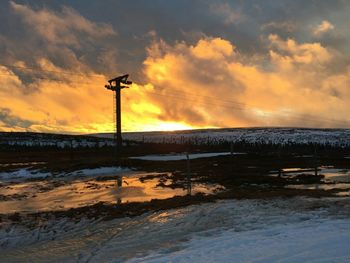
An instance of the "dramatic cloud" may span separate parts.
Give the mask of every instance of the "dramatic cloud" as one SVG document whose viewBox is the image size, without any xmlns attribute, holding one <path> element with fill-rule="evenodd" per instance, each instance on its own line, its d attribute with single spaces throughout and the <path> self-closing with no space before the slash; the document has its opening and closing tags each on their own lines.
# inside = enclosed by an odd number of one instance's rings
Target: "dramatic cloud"
<svg viewBox="0 0 350 263">
<path fill-rule="evenodd" d="M 174 120 L 199 126 L 231 126 L 272 125 L 342 126 L 346 124 L 331 120 L 346 119 L 345 109 L 350 108 L 350 99 L 339 95 L 344 93 L 350 80 L 347 74 L 334 75 L 327 70 L 327 66 L 337 56 L 319 43 L 306 43 L 300 44 L 291 39 L 284 40 L 275 35 L 269 35 L 270 48 L 269 70 L 262 67 L 265 61 L 258 64 L 253 64 L 245 58 L 243 59 L 236 53 L 232 51 L 236 49 L 233 44 L 220 38 L 211 38 L 203 39 L 193 46 L 180 43 L 174 46 L 168 46 L 163 42 L 155 43 L 149 51 L 149 56 L 145 62 L 145 72 L 149 80 L 154 86 L 152 99 L 162 110 L 158 117 L 165 120 Z M 331 85 L 332 81 L 338 85 Z"/>
<path fill-rule="evenodd" d="M 51 44 L 62 44 L 70 46 L 79 47 L 84 42 L 93 40 L 116 34 L 110 25 L 94 23 L 86 19 L 74 10 L 68 7 L 63 7 L 61 13 L 53 12 L 47 9 L 41 9 L 36 11 L 24 5 L 17 4 L 14 2 L 9 2 L 15 14 L 19 15 L 20 17 L 29 27 L 34 29 L 36 33 Z"/>
<path fill-rule="evenodd" d="M 319 43 L 314 43 L 298 44 L 294 39 L 289 39 L 285 41 L 281 39 L 276 35 L 270 35 L 269 38 L 272 47 L 274 47 L 285 55 L 285 56 L 277 54 L 273 51 L 270 51 L 271 57 L 276 61 L 282 66 L 286 65 L 287 67 L 291 63 L 297 63 L 300 65 L 306 65 L 317 66 L 327 62 L 331 60 L 332 56 L 330 52 Z"/>
<path fill-rule="evenodd" d="M 229 5 L 229 3 L 225 2 L 222 2 L 218 3 L 213 3 L 211 6 L 212 11 L 216 14 L 223 17 L 224 24 L 225 23 L 229 25 L 232 24 L 236 24 L 243 21 L 245 18 L 241 12 L 242 11 L 236 10 Z"/>
<path fill-rule="evenodd" d="M 287 33 L 292 33 L 296 31 L 297 30 L 297 26 L 296 23 L 289 21 L 281 21 L 277 22 L 271 21 L 273 22 L 269 22 L 262 25 L 261 28 L 264 31 L 279 31 Z"/>
<path fill-rule="evenodd" d="M 314 29 L 313 34 L 318 37 L 321 36 L 326 33 L 330 31 L 335 29 L 335 26 L 328 21 L 326 20 L 324 20 L 324 21 Z"/>
<path fill-rule="evenodd" d="M 28 129 L 33 123 L 29 121 L 20 119 L 21 118 L 12 115 L 10 109 L 4 108 L 0 108 L 0 125 L 3 131 L 11 131 L 15 130 L 16 131 L 27 131 L 27 127 Z"/>
<path fill-rule="evenodd" d="M 27 6 L 10 2 L 10 6 L 14 15 L 22 19 L 30 35 L 26 40 L 26 44 L 31 46 L 32 51 L 19 47 L 18 53 L 12 52 L 5 56 L 0 67 L 0 103 L 2 110 L 0 118 L 3 124 L 0 128 L 4 130 L 11 130 L 10 119 L 17 124 L 12 126 L 12 130 L 19 130 L 19 126 L 31 131 L 42 131 L 87 132 L 95 130 L 112 130 L 112 100 L 109 93 L 104 91 L 103 87 L 107 78 L 105 75 L 97 73 L 89 63 L 87 56 L 77 56 L 83 49 L 91 47 L 86 43 L 94 44 L 116 34 L 109 25 L 94 23 L 84 18 L 72 9 L 65 7 L 59 12 L 53 12 L 47 9 L 34 10 Z M 5 41 L 6 49 L 11 49 L 12 44 L 16 47 L 10 38 L 3 37 Z M 102 52 L 96 57 L 103 63 L 107 62 L 106 53 Z M 39 49 L 41 41 L 49 42 Z M 109 63 L 113 63 L 113 59 L 109 59 Z"/>
<path fill-rule="evenodd" d="M 103 1 L 65 1 L 69 6 L 57 0 L 50 1 L 19 0 L 0 2 L 0 130 L 18 130 L 64 132 L 100 132 L 113 130 L 113 94 L 104 88 L 105 81 L 119 74 L 129 73 L 134 83 L 130 89 L 122 90 L 123 130 L 146 130 L 179 129 L 195 127 L 280 126 L 344 127 L 349 125 L 347 113 L 350 109 L 350 53 L 348 47 L 350 36 L 347 30 L 347 20 L 350 4 L 340 0 L 331 1 L 319 0 L 316 5 L 302 0 L 260 1 L 253 0 L 241 1 L 153 1 L 111 1 L 107 9 Z"/>
</svg>

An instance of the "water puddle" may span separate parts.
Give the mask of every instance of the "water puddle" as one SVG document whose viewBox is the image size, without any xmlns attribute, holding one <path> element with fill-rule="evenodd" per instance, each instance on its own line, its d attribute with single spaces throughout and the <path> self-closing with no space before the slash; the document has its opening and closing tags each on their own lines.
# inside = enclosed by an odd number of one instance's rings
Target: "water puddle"
<svg viewBox="0 0 350 263">
<path fill-rule="evenodd" d="M 273 170 L 269 172 L 270 176 L 276 177 L 281 176 L 285 178 L 294 178 L 304 174 L 313 175 L 315 175 L 315 168 L 285 168 L 278 170 Z M 317 170 L 318 175 L 321 170 L 318 167 L 317 169 Z"/>
<path fill-rule="evenodd" d="M 337 183 L 350 183 L 350 170 L 344 169 L 335 169 L 331 167 L 324 167 L 326 168 L 322 169 L 322 175 L 324 175 L 324 181 L 332 183 L 332 182 Z"/>
<path fill-rule="evenodd" d="M 337 190 L 336 196 L 350 196 L 350 170 L 346 169 L 339 169 L 332 167 L 323 166 L 318 168 L 317 169 L 317 175 L 315 168 L 292 168 L 282 169 L 281 173 L 284 178 L 297 178 L 304 175 L 317 177 L 319 175 L 319 183 L 301 184 L 297 184 L 287 185 L 286 188 L 305 190 Z M 276 176 L 273 171 L 270 175 Z"/>
<path fill-rule="evenodd" d="M 27 212 L 50 211 L 65 210 L 71 208 L 81 207 L 91 205 L 100 202 L 105 202 L 111 204 L 117 204 L 131 202 L 141 202 L 150 201 L 153 199 L 164 199 L 176 196 L 182 196 L 188 194 L 188 189 L 177 185 L 175 188 L 172 182 L 172 175 L 168 173 L 164 174 L 132 172 L 125 175 L 111 176 L 103 176 L 91 178 L 75 180 L 59 179 L 52 180 L 46 179 L 40 181 L 30 182 L 11 182 L 0 184 L 0 213 Z M 210 194 L 224 189 L 221 185 L 207 184 L 201 184 L 193 183 L 191 187 L 191 194 L 201 193 Z"/>
<path fill-rule="evenodd" d="M 290 185 L 286 186 L 287 188 L 305 190 L 342 190 L 349 189 L 350 191 L 350 184 L 340 183 L 336 183 L 332 184 L 308 184 L 294 185 Z"/>
</svg>

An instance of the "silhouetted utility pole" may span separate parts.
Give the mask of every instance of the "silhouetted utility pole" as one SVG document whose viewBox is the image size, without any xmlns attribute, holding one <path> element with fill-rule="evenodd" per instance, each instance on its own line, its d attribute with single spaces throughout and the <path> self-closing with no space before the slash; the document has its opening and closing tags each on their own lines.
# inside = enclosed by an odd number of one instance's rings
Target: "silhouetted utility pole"
<svg viewBox="0 0 350 263">
<path fill-rule="evenodd" d="M 120 76 L 115 78 L 108 81 L 109 85 L 105 85 L 105 89 L 106 88 L 115 92 L 116 104 L 116 109 L 115 113 L 116 117 L 116 135 L 115 133 L 116 145 L 117 153 L 120 154 L 121 152 L 122 145 L 121 126 L 121 89 L 126 88 L 128 88 L 128 86 L 124 86 L 121 84 L 128 85 L 132 84 L 132 82 L 127 80 L 129 76 L 127 73 L 126 75 Z"/>
</svg>

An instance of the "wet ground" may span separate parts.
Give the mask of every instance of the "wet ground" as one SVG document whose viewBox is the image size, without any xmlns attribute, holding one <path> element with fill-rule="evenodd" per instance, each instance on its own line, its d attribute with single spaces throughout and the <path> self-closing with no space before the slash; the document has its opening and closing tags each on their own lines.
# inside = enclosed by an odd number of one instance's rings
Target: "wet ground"
<svg viewBox="0 0 350 263">
<path fill-rule="evenodd" d="M 81 162 L 47 162 L 43 162 L 39 159 L 28 163 L 6 162 L 0 170 L 0 227 L 8 224 L 8 220 L 21 223 L 24 216 L 35 224 L 52 216 L 75 218 L 79 220 L 85 217 L 107 219 L 115 217 L 136 216 L 146 212 L 182 207 L 189 205 L 225 199 L 261 199 L 302 196 L 317 197 L 337 197 L 350 195 L 350 163 L 346 156 L 337 156 L 337 158 L 326 156 L 317 157 L 317 162 L 314 155 L 285 155 L 236 153 L 231 155 L 229 152 L 213 153 L 208 152 L 202 153 L 189 154 L 188 160 L 186 153 L 159 155 L 123 159 L 125 168 L 119 170 L 109 166 L 101 168 L 101 164 L 112 165 L 105 161 L 85 165 Z M 74 170 L 78 167 L 87 169 Z"/>
<path fill-rule="evenodd" d="M 89 206 L 102 202 L 106 204 L 119 204 L 133 202 L 147 202 L 156 199 L 160 200 L 189 194 L 213 194 L 224 190 L 224 187 L 218 184 L 191 183 L 191 188 L 189 193 L 186 185 L 173 185 L 172 177 L 172 173 L 150 173 L 131 171 L 116 175 L 112 174 L 85 178 L 78 178 L 69 176 L 54 178 L 47 178 L 37 179 L 32 181 L 17 179 L 16 181 L 10 180 L 2 180 L 0 187 L 0 214 L 17 213 L 31 213 L 47 211 L 56 211 Z"/>
<path fill-rule="evenodd" d="M 336 195 L 341 196 L 350 196 L 350 169 L 340 169 L 333 166 L 320 166 L 322 167 L 308 168 L 283 168 L 278 171 L 271 171 L 269 176 L 283 178 L 287 180 L 294 180 L 294 184 L 287 184 L 285 187 L 289 189 L 317 190 L 330 190 L 334 191 Z M 302 180 L 309 177 L 309 182 L 305 184 Z"/>
<path fill-rule="evenodd" d="M 236 240 L 245 239 L 247 233 L 262 233 L 262 237 L 253 236 L 256 242 L 276 236 L 283 237 L 284 227 L 288 226 L 291 232 L 304 226 L 311 231 L 317 226 L 325 226 L 328 232 L 348 229 L 349 221 L 350 162 L 348 158 L 323 156 L 316 159 L 314 155 L 233 154 L 216 154 L 207 152 L 190 155 L 188 159 L 185 153 L 152 156 L 123 159 L 123 169 L 113 167 L 114 163 L 105 160 L 93 162 L 62 162 L 56 161 L 6 162 L 0 168 L 0 262 L 64 262 L 123 262 L 127 260 L 134 262 L 152 261 L 156 258 L 181 251 L 193 237 L 208 237 L 231 230 Z M 335 224 L 343 219 L 341 224 L 333 229 L 327 228 Z"/>
<path fill-rule="evenodd" d="M 230 200 L 189 206 L 143 214 L 136 217 L 131 217 L 116 218 L 106 221 L 98 219 L 67 220 L 67 218 L 50 219 L 33 228 L 28 228 L 16 225 L 5 231 L 0 229 L 0 262 L 124 262 L 128 260 L 139 262 L 143 262 L 145 257 L 154 251 L 161 255 L 175 254 L 185 248 L 187 242 L 194 238 L 214 237 L 219 233 L 234 231 L 231 240 L 241 241 L 243 233 L 251 233 L 246 244 L 242 243 L 230 248 L 229 251 L 236 248 L 248 254 L 259 248 L 259 243 L 265 240 L 272 242 L 285 242 L 274 238 L 285 235 L 285 229 L 289 227 L 296 229 L 309 229 L 320 236 L 317 238 L 325 243 L 318 255 L 323 251 L 328 251 L 330 246 L 333 250 L 333 244 L 327 244 L 328 233 L 324 235 L 318 226 L 323 222 L 334 225 L 337 220 L 349 220 L 349 201 L 343 198 L 310 198 L 297 197 L 290 199 L 283 199 L 279 198 L 268 200 L 259 199 L 249 200 Z M 333 229 L 336 236 L 349 232 L 350 224 L 348 223 Z M 264 251 L 263 255 L 277 251 L 270 246 L 268 250 Z M 210 244 L 201 254 L 209 256 Z M 212 252 L 210 257 L 206 257 L 200 262 L 211 262 Z M 196 258 L 188 258 L 182 261 L 187 262 Z M 311 245 L 306 242 L 299 244 L 304 246 Z M 265 231 L 261 234 L 257 234 L 253 231 Z M 278 261 L 286 261 L 290 257 L 286 257 Z M 296 255 L 291 252 L 290 258 Z M 158 262 L 169 261 L 164 259 Z M 306 253 L 311 254 L 312 249 Z M 151 257 L 148 262 L 153 262 Z M 348 239 L 344 239 L 345 245 Z M 340 262 L 336 260 L 331 262 Z"/>
<path fill-rule="evenodd" d="M 320 189 L 323 190 L 331 190 L 336 191 L 336 196 L 350 196 L 350 169 L 338 169 L 334 167 L 330 166 L 328 167 L 319 167 L 317 172 L 321 178 L 319 183 L 302 184 L 288 185 L 285 187 L 295 189 L 316 190 Z M 305 175 L 302 169 L 294 168 L 296 169 L 288 169 L 289 175 L 288 173 L 287 177 L 297 177 L 301 175 Z"/>
</svg>

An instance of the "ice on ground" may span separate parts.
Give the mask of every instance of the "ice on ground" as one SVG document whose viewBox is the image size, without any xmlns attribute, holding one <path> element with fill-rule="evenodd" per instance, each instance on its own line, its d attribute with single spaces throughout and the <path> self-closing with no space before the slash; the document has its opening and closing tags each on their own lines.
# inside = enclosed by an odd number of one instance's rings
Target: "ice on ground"
<svg viewBox="0 0 350 263">
<path fill-rule="evenodd" d="M 113 175 L 130 172 L 131 170 L 127 168 L 117 167 L 99 167 L 101 168 L 84 169 L 71 172 L 67 173 L 55 173 L 55 174 L 48 172 L 42 172 L 38 170 L 31 170 L 27 168 L 24 168 L 12 171 L 6 172 L 0 172 L 0 179 L 17 179 L 24 178 L 22 179 L 37 178 L 55 177 L 68 176 L 90 176 Z"/>
<path fill-rule="evenodd" d="M 153 161 L 171 161 L 186 160 L 187 158 L 186 152 L 181 154 L 176 154 L 156 155 L 148 155 L 144 156 L 130 157 L 131 159 L 135 159 Z M 211 157 L 222 156 L 226 156 L 232 154 L 229 152 L 223 152 L 219 153 L 201 153 L 189 154 L 189 159 L 209 158 Z M 245 153 L 232 153 L 234 155 L 243 154 Z"/>
<path fill-rule="evenodd" d="M 76 175 L 90 176 L 94 176 L 99 175 L 97 176 L 114 175 L 124 173 L 131 172 L 131 169 L 127 168 L 119 167 L 99 167 L 101 168 L 84 169 L 72 172 L 67 175 L 77 176 Z"/>
<path fill-rule="evenodd" d="M 350 235 L 350 220 L 312 220 L 300 223 L 285 225 L 277 225 L 269 226 L 263 229 L 253 230 L 242 232 L 228 231 L 209 237 L 196 237 L 185 244 L 185 248 L 179 251 L 168 251 L 161 253 L 153 254 L 146 257 L 130 260 L 130 262 L 200 262 L 264 262 L 268 263 L 273 262 L 350 262 L 350 253 L 349 249 Z"/>
<path fill-rule="evenodd" d="M 346 198 L 327 198 L 323 199 L 293 198 L 291 199 L 245 200 L 236 200 L 224 201 L 144 214 L 137 217 L 116 219 L 109 221 L 83 220 L 79 222 L 73 222 L 66 219 L 52 220 L 33 229 L 16 225 L 8 229 L 4 228 L 0 229 L 0 262 L 83 262 L 140 262 L 144 261 L 153 262 L 193 262 L 226 262 L 303 262 L 307 260 L 316 262 L 343 262 L 349 262 L 350 222 L 350 200 Z"/>
<path fill-rule="evenodd" d="M 8 172 L 1 172 L 0 175 L 0 179 L 8 179 L 27 178 L 43 178 L 47 177 L 51 175 L 51 173 L 40 172 L 36 170 L 30 170 L 26 168 L 21 168 L 23 169 L 20 169 Z"/>
<path fill-rule="evenodd" d="M 19 166 L 28 166 L 41 164 L 45 164 L 48 162 L 16 162 L 18 163 L 14 162 L 10 162 L 12 163 L 0 163 L 0 167 L 4 167 Z"/>
</svg>

